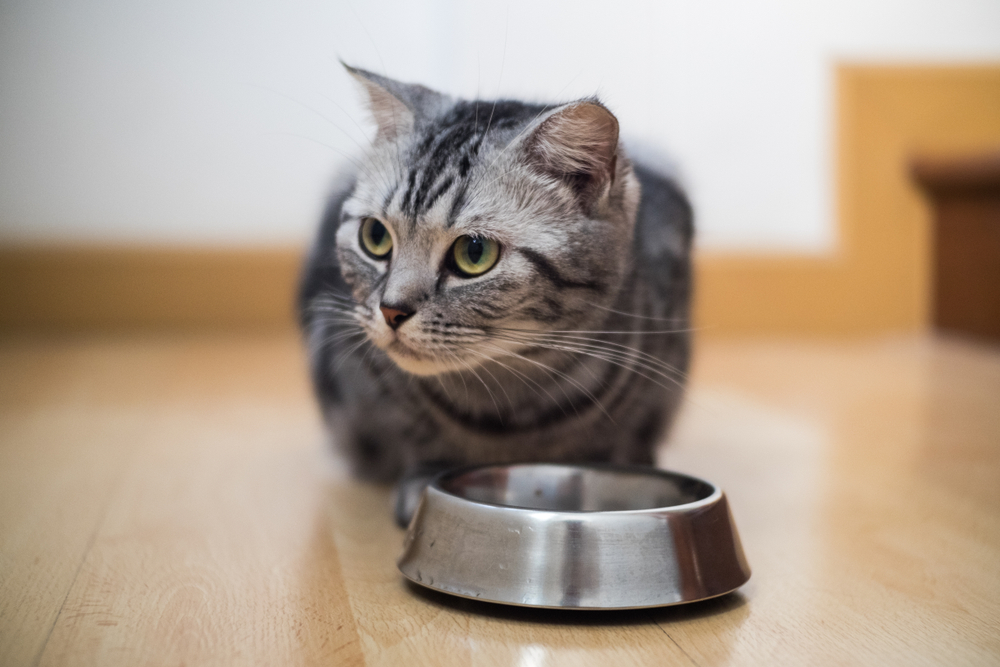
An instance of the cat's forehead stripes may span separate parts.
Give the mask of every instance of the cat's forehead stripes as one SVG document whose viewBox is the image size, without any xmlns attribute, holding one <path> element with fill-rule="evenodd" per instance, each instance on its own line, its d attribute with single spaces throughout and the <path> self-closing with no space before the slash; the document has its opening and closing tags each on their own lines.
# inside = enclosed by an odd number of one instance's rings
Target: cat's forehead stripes
<svg viewBox="0 0 1000 667">
<path fill-rule="evenodd" d="M 483 148 L 507 139 L 512 135 L 511 130 L 520 129 L 550 107 L 506 101 L 491 103 L 459 101 L 444 114 L 419 129 L 407 158 L 409 167 L 386 199 L 387 204 L 399 197 L 399 212 L 414 223 L 434 207 L 444 195 L 454 190 L 447 226 L 453 225 L 463 206 L 474 168 L 480 161 L 493 159 L 492 152 Z"/>
</svg>

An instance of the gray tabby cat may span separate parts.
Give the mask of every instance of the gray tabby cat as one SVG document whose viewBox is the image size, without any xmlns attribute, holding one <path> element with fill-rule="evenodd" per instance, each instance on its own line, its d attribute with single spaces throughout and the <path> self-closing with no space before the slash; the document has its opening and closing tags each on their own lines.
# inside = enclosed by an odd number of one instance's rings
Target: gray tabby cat
<svg viewBox="0 0 1000 667">
<path fill-rule="evenodd" d="M 617 119 L 596 99 L 546 106 L 510 101 L 466 101 L 348 67 L 365 89 L 378 132 L 369 150 L 332 199 L 307 263 L 298 304 L 310 354 L 312 377 L 328 428 L 360 477 L 377 480 L 403 479 L 396 518 L 405 524 L 427 477 L 441 467 L 456 464 L 511 461 L 653 463 L 653 448 L 664 435 L 680 403 L 689 356 L 691 210 L 682 192 L 664 176 L 629 159 L 619 141 Z"/>
</svg>

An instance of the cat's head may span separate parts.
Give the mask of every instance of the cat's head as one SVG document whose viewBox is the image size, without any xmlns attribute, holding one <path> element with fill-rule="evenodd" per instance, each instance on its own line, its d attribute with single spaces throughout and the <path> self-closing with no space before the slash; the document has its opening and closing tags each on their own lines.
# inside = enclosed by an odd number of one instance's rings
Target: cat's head
<svg viewBox="0 0 1000 667">
<path fill-rule="evenodd" d="M 487 102 L 457 100 L 418 85 L 404 84 L 365 71 L 348 68 L 364 89 L 377 129 L 376 138 L 358 166 L 355 189 L 343 204 L 336 238 L 340 268 L 357 301 L 356 316 L 369 339 L 405 370 L 420 375 L 459 371 L 529 348 L 541 331 L 582 329 L 605 316 L 628 269 L 639 185 L 619 145 L 617 119 L 594 98 L 550 107 L 510 101 Z"/>
</svg>

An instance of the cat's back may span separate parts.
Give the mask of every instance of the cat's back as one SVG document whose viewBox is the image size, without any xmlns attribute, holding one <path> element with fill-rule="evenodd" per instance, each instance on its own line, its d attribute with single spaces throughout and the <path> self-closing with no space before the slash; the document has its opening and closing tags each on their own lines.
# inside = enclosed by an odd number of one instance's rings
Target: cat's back
<svg viewBox="0 0 1000 667">
<path fill-rule="evenodd" d="M 311 319 L 310 302 L 319 295 L 327 290 L 346 295 L 350 294 L 350 290 L 342 275 L 336 253 L 336 234 L 340 224 L 343 204 L 354 190 L 357 178 L 355 170 L 343 169 L 336 179 L 322 216 L 318 232 L 314 240 L 301 273 L 297 298 L 297 308 L 301 325 L 307 329 Z"/>
<path fill-rule="evenodd" d="M 635 225 L 634 246 L 641 276 L 665 297 L 686 300 L 689 296 L 691 287 L 690 258 L 694 229 L 692 208 L 686 195 L 664 160 L 648 152 L 641 152 L 640 156 L 632 160 L 634 172 L 641 185 L 641 197 Z"/>
</svg>

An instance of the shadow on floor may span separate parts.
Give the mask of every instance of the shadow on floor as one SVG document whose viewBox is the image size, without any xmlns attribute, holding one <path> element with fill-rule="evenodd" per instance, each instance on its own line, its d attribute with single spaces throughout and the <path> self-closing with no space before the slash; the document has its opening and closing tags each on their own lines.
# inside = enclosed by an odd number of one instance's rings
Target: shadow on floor
<svg viewBox="0 0 1000 667">
<path fill-rule="evenodd" d="M 515 622 L 581 626 L 623 626 L 653 623 L 666 624 L 732 613 L 742 617 L 747 613 L 747 598 L 738 591 L 708 600 L 667 607 L 647 609 L 601 611 L 597 610 L 541 609 L 500 604 L 468 599 L 441 593 L 404 580 L 404 584 L 409 593 L 425 602 L 438 608 Z"/>
</svg>

